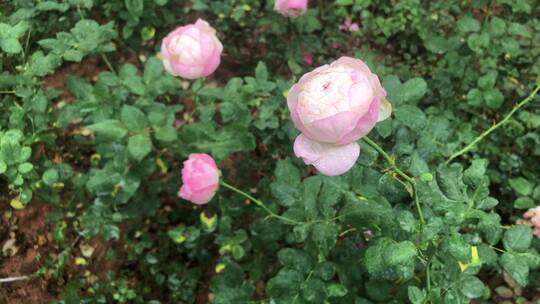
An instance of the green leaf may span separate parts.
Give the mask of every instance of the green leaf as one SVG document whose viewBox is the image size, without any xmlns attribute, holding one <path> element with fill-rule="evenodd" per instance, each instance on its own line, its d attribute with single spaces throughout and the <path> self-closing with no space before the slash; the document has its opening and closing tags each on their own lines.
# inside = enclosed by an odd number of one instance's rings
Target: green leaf
<svg viewBox="0 0 540 304">
<path fill-rule="evenodd" d="M 128 143 L 128 150 L 130 154 L 135 160 L 140 161 L 151 152 L 152 148 L 152 143 L 150 137 L 146 135 L 142 134 L 138 134 L 129 138 Z"/>
<path fill-rule="evenodd" d="M 533 199 L 538 200 L 540 201 L 540 185 L 537 185 L 534 190 L 532 195 L 533 197 Z"/>
<path fill-rule="evenodd" d="M 500 240 L 502 235 L 502 230 L 501 219 L 499 215 L 495 213 L 491 213 L 486 215 L 481 218 L 478 225 L 478 229 L 483 233 L 484 238 L 488 244 L 493 245 L 497 244 Z"/>
<path fill-rule="evenodd" d="M 144 10 L 144 4 L 143 0 L 125 0 L 125 4 L 128 11 L 132 16 L 137 18 L 141 16 Z"/>
<path fill-rule="evenodd" d="M 527 285 L 529 274 L 529 266 L 525 257 L 517 255 L 510 253 L 504 253 L 500 259 L 500 263 L 504 270 L 509 273 L 512 277 L 519 285 L 523 286 Z"/>
<path fill-rule="evenodd" d="M 492 88 L 495 86 L 497 77 L 497 71 L 492 70 L 487 73 L 483 76 L 479 77 L 477 83 L 480 88 L 484 90 L 487 90 Z"/>
<path fill-rule="evenodd" d="M 521 24 L 517 23 L 510 23 L 510 25 L 508 29 L 508 32 L 513 35 L 517 35 L 522 36 L 528 38 L 529 38 L 533 35 L 531 35 L 531 31 L 525 26 Z"/>
<path fill-rule="evenodd" d="M 184 235 L 184 232 L 185 228 L 181 227 L 177 227 L 168 231 L 167 230 L 167 235 L 172 239 L 174 243 L 179 244 L 185 242 L 186 238 Z"/>
<path fill-rule="evenodd" d="M 453 165 L 449 167 L 440 166 L 437 170 L 436 179 L 439 186 L 442 192 L 448 199 L 458 201 L 466 201 L 466 197 L 464 193 L 464 189 L 465 187 L 462 180 L 462 170 L 461 166 L 457 165 Z"/>
<path fill-rule="evenodd" d="M 388 267 L 385 263 L 383 257 L 388 246 L 394 242 L 390 239 L 384 238 L 379 239 L 365 251 L 365 256 L 363 261 L 369 274 L 374 275 L 386 271 Z"/>
<path fill-rule="evenodd" d="M 478 298 L 482 296 L 486 287 L 485 286 L 481 280 L 474 276 L 467 276 L 459 280 L 459 288 L 462 294 L 467 297 L 467 298 L 472 299 Z"/>
<path fill-rule="evenodd" d="M 457 23 L 457 27 L 459 31 L 464 32 L 477 32 L 479 31 L 481 27 L 480 22 L 471 16 L 464 16 L 464 17 L 460 19 Z"/>
<path fill-rule="evenodd" d="M 327 293 L 329 297 L 335 297 L 333 298 L 340 297 L 344 297 L 348 292 L 348 290 L 346 286 L 341 284 L 333 283 L 332 283 L 327 286 Z"/>
<path fill-rule="evenodd" d="M 523 196 L 527 196 L 531 194 L 533 190 L 533 185 L 526 179 L 522 177 L 517 177 L 519 178 L 510 179 L 509 182 L 510 186 L 520 195 Z"/>
<path fill-rule="evenodd" d="M 25 21 L 21 21 L 11 28 L 11 29 L 8 33 L 7 32 L 8 36 L 15 38 L 21 38 L 28 29 L 29 28 L 29 24 Z"/>
<path fill-rule="evenodd" d="M 409 103 L 414 103 L 418 101 L 426 94 L 427 90 L 427 84 L 423 78 L 413 78 L 404 83 L 400 90 L 403 97 L 403 101 Z"/>
<path fill-rule="evenodd" d="M 490 22 L 488 28 L 489 31 L 492 36 L 500 36 L 504 34 L 506 30 L 506 24 L 504 20 L 498 17 L 494 16 L 495 17 L 492 17 Z"/>
<path fill-rule="evenodd" d="M 110 119 L 106 119 L 94 124 L 87 126 L 87 128 L 95 132 L 99 135 L 109 139 L 116 140 L 120 139 L 127 135 L 127 131 L 123 125 L 117 120 Z"/>
<path fill-rule="evenodd" d="M 276 179 L 281 182 L 286 183 L 292 186 L 296 186 L 300 184 L 301 179 L 300 172 L 297 167 L 293 165 L 292 161 L 289 159 L 284 160 L 279 160 L 276 165 L 274 172 Z"/>
<path fill-rule="evenodd" d="M 479 54 L 483 54 L 484 50 L 488 47 L 489 47 L 490 41 L 490 37 L 488 33 L 482 32 L 481 34 L 475 33 L 471 34 L 467 40 L 467 43 L 470 49 Z"/>
<path fill-rule="evenodd" d="M 255 70 L 255 78 L 259 81 L 264 81 L 268 80 L 268 71 L 266 66 L 264 62 L 259 62 Z"/>
<path fill-rule="evenodd" d="M 412 242 L 408 241 L 402 241 L 404 242 L 396 243 L 392 244 L 387 247 L 384 253 L 384 260 L 387 266 L 394 266 L 406 264 L 410 264 L 412 260 L 413 261 L 417 254 L 417 250 L 415 246 Z"/>
<path fill-rule="evenodd" d="M 337 238 L 339 231 L 339 227 L 337 224 L 330 222 L 326 223 L 322 223 L 312 226 L 312 232 L 311 237 L 314 242 L 317 246 L 323 256 L 326 256 L 335 245 L 337 240 Z"/>
<path fill-rule="evenodd" d="M 423 304 L 425 300 L 426 296 L 426 291 L 424 290 L 422 290 L 415 286 L 409 286 L 408 289 L 408 297 L 412 304 Z"/>
<path fill-rule="evenodd" d="M 486 198 L 476 202 L 476 206 L 477 208 L 482 210 L 486 210 L 490 209 L 494 207 L 499 204 L 498 200 L 492 197 L 488 197 Z"/>
<path fill-rule="evenodd" d="M 514 202 L 514 208 L 521 209 L 526 209 L 533 208 L 534 206 L 534 201 L 532 198 L 523 196 L 522 197 L 518 197 Z"/>
<path fill-rule="evenodd" d="M 143 131 L 148 124 L 146 116 L 139 108 L 133 106 L 123 105 L 121 112 L 121 120 L 124 125 L 130 130 L 134 132 L 139 132 Z"/>
<path fill-rule="evenodd" d="M 4 38 L 0 40 L 0 45 L 1 49 L 7 53 L 14 54 L 20 53 L 22 51 L 22 47 L 18 40 L 19 39 L 11 38 Z"/>
<path fill-rule="evenodd" d="M 468 104 L 472 105 L 473 106 L 480 106 L 483 104 L 483 100 L 484 100 L 482 91 L 476 88 L 472 88 L 467 94 L 467 98 Z"/>
<path fill-rule="evenodd" d="M 273 195 L 277 198 L 279 204 L 283 206 L 288 207 L 295 205 L 299 197 L 299 193 L 298 189 L 294 186 L 285 183 L 279 182 L 275 182 L 270 185 L 271 190 Z"/>
<path fill-rule="evenodd" d="M 531 244 L 532 238 L 533 237 L 531 228 L 525 225 L 514 225 L 504 233 L 503 244 L 505 249 L 519 252 L 523 252 L 529 248 Z"/>
<path fill-rule="evenodd" d="M 149 84 L 159 79 L 163 74 L 164 69 L 162 61 L 157 58 L 157 57 L 154 56 L 149 58 L 148 59 L 145 64 L 144 68 L 143 81 L 147 84 Z"/>
<path fill-rule="evenodd" d="M 182 127 L 186 141 L 190 143 L 194 148 L 200 151 L 208 152 L 215 157 L 218 161 L 223 159 L 232 152 L 241 151 L 249 151 L 255 149 L 255 138 L 245 127 L 230 126 L 214 131 L 209 131 L 207 127 L 201 127 L 201 123 L 193 123 Z"/>
<path fill-rule="evenodd" d="M 53 168 L 49 168 L 51 169 L 47 169 L 43 174 L 42 179 L 45 184 L 50 186 L 57 182 L 59 178 L 59 175 L 57 170 Z"/>
<path fill-rule="evenodd" d="M 279 260 L 282 265 L 306 274 L 314 267 L 315 263 L 314 258 L 309 255 L 306 251 L 299 250 L 291 248 L 283 248 L 278 252 L 278 256 Z"/>
<path fill-rule="evenodd" d="M 354 0 L 336 0 L 335 3 L 337 5 L 341 6 L 345 6 L 352 5 L 354 2 Z"/>
<path fill-rule="evenodd" d="M 21 21 L 12 27 L 8 24 L 0 23 L 0 48 L 5 52 L 11 54 L 15 54 L 19 53 L 23 50 L 21 45 L 18 39 L 27 31 L 28 27 L 28 23 L 24 21 Z"/>
<path fill-rule="evenodd" d="M 502 105 L 504 101 L 504 97 L 502 93 L 497 89 L 493 88 L 486 91 L 485 91 L 483 95 L 487 105 L 492 108 L 500 108 Z"/>
<path fill-rule="evenodd" d="M 425 126 L 426 122 L 426 116 L 422 110 L 415 106 L 409 105 L 404 105 L 397 108 L 394 112 L 396 119 L 405 125 L 409 127 L 414 130 L 420 130 Z"/>
<path fill-rule="evenodd" d="M 424 45 L 427 49 L 433 53 L 438 54 L 443 54 L 449 51 L 452 47 L 450 41 L 449 41 L 443 37 L 437 36 L 429 36 L 431 37 L 427 37 L 424 41 Z"/>
<path fill-rule="evenodd" d="M 278 272 L 276 276 L 269 280 L 266 289 L 267 295 L 280 303 L 292 303 L 288 299 L 292 300 L 293 296 L 298 294 L 300 289 L 301 284 L 305 281 L 305 276 L 301 273 L 295 270 L 284 268 Z"/>
<path fill-rule="evenodd" d="M 303 283 L 301 290 L 302 294 L 302 298 L 306 300 L 308 304 L 309 303 L 317 303 L 320 299 L 324 299 L 327 297 L 326 290 L 324 282 L 319 279 L 315 278 L 311 278 Z"/>
<path fill-rule="evenodd" d="M 140 34 L 141 38 L 143 41 L 147 41 L 155 37 L 156 30 L 154 27 L 150 26 L 146 26 L 142 28 Z"/>
<path fill-rule="evenodd" d="M 23 174 L 30 173 L 28 172 L 32 171 L 33 167 L 32 163 L 25 162 L 18 165 L 18 168 L 17 168 L 20 173 Z"/>
</svg>

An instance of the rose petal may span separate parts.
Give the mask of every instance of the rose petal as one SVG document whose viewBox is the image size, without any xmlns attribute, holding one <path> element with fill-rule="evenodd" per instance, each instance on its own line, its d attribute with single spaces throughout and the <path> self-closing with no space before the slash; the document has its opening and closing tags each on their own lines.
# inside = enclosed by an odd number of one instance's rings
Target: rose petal
<svg viewBox="0 0 540 304">
<path fill-rule="evenodd" d="M 354 130 L 361 117 L 354 112 L 349 111 L 347 112 L 342 112 L 329 117 L 317 120 L 306 126 L 310 133 L 306 135 L 314 139 L 316 139 L 322 142 L 335 143 L 346 135 Z"/>
<path fill-rule="evenodd" d="M 359 156 L 360 152 L 360 146 L 355 142 L 345 145 L 339 145 L 327 144 L 314 141 L 301 134 L 296 139 L 294 145 L 294 151 L 296 156 L 302 158 L 305 163 L 309 165 L 313 165 L 321 174 L 329 176 L 335 176 L 343 174 L 352 168 Z"/>
<path fill-rule="evenodd" d="M 375 97 L 371 103 L 368 112 L 358 120 L 354 129 L 345 135 L 338 141 L 335 143 L 340 145 L 347 144 L 357 140 L 366 135 L 375 127 L 379 113 L 380 106 L 379 103 L 379 99 Z"/>
</svg>

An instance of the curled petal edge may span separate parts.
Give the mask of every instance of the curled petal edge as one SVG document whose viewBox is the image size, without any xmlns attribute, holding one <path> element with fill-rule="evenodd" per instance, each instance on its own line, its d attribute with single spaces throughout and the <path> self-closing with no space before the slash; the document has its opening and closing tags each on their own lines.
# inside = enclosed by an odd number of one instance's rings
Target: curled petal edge
<svg viewBox="0 0 540 304">
<path fill-rule="evenodd" d="M 380 122 L 385 120 L 391 116 L 392 110 L 392 106 L 390 102 L 385 98 L 382 98 L 380 101 L 379 108 L 379 112 L 377 122 Z"/>
<path fill-rule="evenodd" d="M 344 145 L 338 145 L 318 142 L 310 139 L 301 133 L 296 139 L 294 145 L 294 151 L 296 156 L 303 159 L 304 163 L 308 165 L 312 165 L 322 174 L 328 176 L 336 176 L 344 174 L 353 167 L 360 154 L 360 147 L 358 143 L 354 142 Z"/>
</svg>

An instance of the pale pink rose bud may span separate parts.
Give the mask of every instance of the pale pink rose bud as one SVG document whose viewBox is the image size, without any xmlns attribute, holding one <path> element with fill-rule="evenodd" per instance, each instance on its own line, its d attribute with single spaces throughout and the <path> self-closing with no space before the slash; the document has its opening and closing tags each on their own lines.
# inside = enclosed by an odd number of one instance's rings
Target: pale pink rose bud
<svg viewBox="0 0 540 304">
<path fill-rule="evenodd" d="M 182 185 L 178 195 L 182 198 L 191 202 L 199 205 L 208 203 L 212 199 L 219 187 L 219 177 L 220 173 L 213 158 L 207 154 L 195 153 L 197 154 L 190 154 L 188 160 L 184 161 L 184 166 L 182 170 Z"/>
<path fill-rule="evenodd" d="M 195 24 L 191 24 L 179 27 L 167 35 L 162 42 L 161 49 L 161 53 L 165 69 L 173 75 L 188 79 L 194 79 L 208 76 L 216 70 L 220 63 L 220 58 L 223 47 L 216 35 L 216 31 L 204 20 L 198 19 Z"/>
<path fill-rule="evenodd" d="M 288 17 L 297 17 L 304 14 L 306 12 L 308 4 L 308 0 L 276 0 L 275 2 L 274 9 L 281 14 Z"/>
<path fill-rule="evenodd" d="M 523 224 L 533 228 L 533 234 L 539 238 L 540 238 L 540 206 L 539 206 L 527 210 L 524 214 L 523 219 L 519 219 L 515 222 L 518 224 Z"/>
<path fill-rule="evenodd" d="M 306 164 L 313 164 L 322 174 L 330 176 L 340 175 L 350 170 L 359 156 L 360 148 L 356 141 L 370 132 L 378 121 L 382 121 L 390 116 L 392 109 L 390 104 L 385 98 L 386 92 L 382 87 L 377 76 L 371 72 L 366 64 L 360 60 L 349 57 L 342 57 L 329 65 L 322 66 L 302 76 L 298 82 L 290 89 L 287 99 L 288 106 L 295 127 L 301 131 L 294 144 L 294 151 L 297 156 L 302 158 Z"/>
</svg>

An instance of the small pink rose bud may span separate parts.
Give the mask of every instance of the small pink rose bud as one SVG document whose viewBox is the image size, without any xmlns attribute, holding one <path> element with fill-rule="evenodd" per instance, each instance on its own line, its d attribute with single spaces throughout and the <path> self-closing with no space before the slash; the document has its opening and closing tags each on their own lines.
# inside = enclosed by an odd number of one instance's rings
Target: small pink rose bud
<svg viewBox="0 0 540 304">
<path fill-rule="evenodd" d="M 312 65 L 313 63 L 313 56 L 310 52 L 306 51 L 304 51 L 303 55 L 303 59 L 304 63 L 308 65 Z"/>
<path fill-rule="evenodd" d="M 338 26 L 340 30 L 346 31 L 355 32 L 359 30 L 359 27 L 357 23 L 353 23 L 351 19 L 346 19 L 343 24 L 342 24 Z"/>
<path fill-rule="evenodd" d="M 184 166 L 182 170 L 182 185 L 178 195 L 182 198 L 191 202 L 199 205 L 208 203 L 212 199 L 219 187 L 219 170 L 213 158 L 207 154 L 195 153 L 197 154 L 190 154 L 188 160 L 184 161 Z"/>
<path fill-rule="evenodd" d="M 391 115 L 391 105 L 385 98 L 386 92 L 381 85 L 377 76 L 371 72 L 367 65 L 360 60 L 349 57 L 342 57 L 329 65 L 324 65 L 302 76 L 298 82 L 290 89 L 287 99 L 288 106 L 295 127 L 301 131 L 294 144 L 294 151 L 297 156 L 303 159 L 305 163 L 314 165 L 322 174 L 330 176 L 340 175 L 351 169 L 359 156 L 360 148 L 356 141 L 370 132 L 378 121 L 382 121 Z"/>
<path fill-rule="evenodd" d="M 198 19 L 195 24 L 191 24 L 179 27 L 167 35 L 162 42 L 161 49 L 161 54 L 163 58 L 163 63 L 166 70 L 173 75 L 188 79 L 195 79 L 208 76 L 216 70 L 220 63 L 220 58 L 223 47 L 216 35 L 216 31 L 204 20 Z"/>
<path fill-rule="evenodd" d="M 179 119 L 175 119 L 174 126 L 174 128 L 178 129 L 182 126 L 183 126 L 185 122 L 183 120 Z"/>
<path fill-rule="evenodd" d="M 276 0 L 275 3 L 274 9 L 278 12 L 284 16 L 289 17 L 297 17 L 302 15 L 306 12 L 308 4 L 308 0 Z"/>
</svg>

